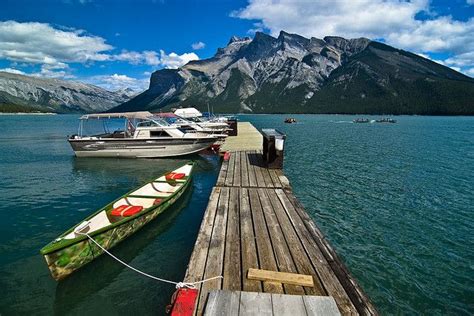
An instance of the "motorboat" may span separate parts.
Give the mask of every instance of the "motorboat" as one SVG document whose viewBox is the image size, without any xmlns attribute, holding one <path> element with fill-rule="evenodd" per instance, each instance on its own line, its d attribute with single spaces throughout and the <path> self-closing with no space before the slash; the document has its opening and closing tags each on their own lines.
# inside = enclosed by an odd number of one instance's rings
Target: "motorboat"
<svg viewBox="0 0 474 316">
<path fill-rule="evenodd" d="M 396 123 L 396 120 L 395 120 L 391 118 L 382 118 L 378 119 L 374 122 L 379 123 Z"/>
<path fill-rule="evenodd" d="M 170 112 L 166 113 L 155 113 L 155 115 L 165 120 L 169 125 L 177 127 L 183 131 L 190 132 L 199 132 L 203 133 L 214 134 L 222 138 L 225 138 L 229 135 L 225 134 L 230 130 L 227 123 L 218 125 L 213 124 L 210 128 L 209 125 L 204 122 L 198 122 L 187 119 Z"/>
<path fill-rule="evenodd" d="M 179 117 L 198 124 L 204 128 L 217 129 L 221 130 L 230 128 L 227 122 L 227 118 L 223 117 L 219 117 L 211 116 L 206 117 L 198 110 L 192 107 L 188 108 L 182 108 L 174 110 L 174 114 Z"/>
<path fill-rule="evenodd" d="M 153 180 L 117 198 L 65 232 L 41 249 L 41 253 L 44 257 L 52 276 L 56 280 L 61 280 L 95 259 L 130 236 L 171 207 L 190 186 L 194 162 L 189 162 L 184 165 Z"/>
<path fill-rule="evenodd" d="M 176 126 L 171 125 L 161 118 L 146 111 L 140 112 L 88 114 L 81 116 L 78 134 L 70 136 L 68 140 L 77 157 L 104 157 L 147 158 L 170 157 L 179 156 L 197 153 L 210 147 L 221 138 L 216 135 L 199 132 L 188 132 L 181 130 Z M 97 132 L 89 136 L 87 132 L 89 124 L 95 125 Z"/>
<path fill-rule="evenodd" d="M 354 119 L 353 122 L 354 123 L 370 123 L 370 120 L 365 118 L 356 118 L 358 119 Z"/>
<path fill-rule="evenodd" d="M 286 118 L 284 121 L 284 123 L 288 123 L 292 124 L 290 123 L 295 123 L 297 122 L 295 118 Z"/>
</svg>

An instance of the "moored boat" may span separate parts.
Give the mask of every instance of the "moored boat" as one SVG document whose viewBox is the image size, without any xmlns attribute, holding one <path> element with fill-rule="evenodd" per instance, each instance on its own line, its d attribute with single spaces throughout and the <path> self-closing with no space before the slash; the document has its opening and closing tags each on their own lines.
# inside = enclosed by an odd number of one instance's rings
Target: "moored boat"
<svg viewBox="0 0 474 316">
<path fill-rule="evenodd" d="M 184 192 L 190 185 L 194 163 L 190 162 L 173 171 L 165 174 L 129 192 L 103 207 L 80 223 L 65 232 L 41 249 L 41 253 L 45 258 L 53 278 L 59 280 L 66 277 L 102 254 L 103 250 L 88 238 L 92 238 L 105 249 L 110 249 L 137 231 L 171 206 Z"/>
<path fill-rule="evenodd" d="M 149 112 L 110 113 L 92 114 L 83 115 L 80 119 L 80 124 L 78 135 L 72 135 L 68 140 L 77 157 L 106 157 L 147 158 L 170 157 L 193 154 L 206 149 L 222 138 L 218 135 L 199 132 L 188 132 L 180 130 L 177 126 L 172 126 L 162 119 Z M 84 126 L 86 122 L 97 122 L 101 122 L 102 132 L 86 135 Z M 110 126 L 105 122 L 112 121 Z"/>
</svg>

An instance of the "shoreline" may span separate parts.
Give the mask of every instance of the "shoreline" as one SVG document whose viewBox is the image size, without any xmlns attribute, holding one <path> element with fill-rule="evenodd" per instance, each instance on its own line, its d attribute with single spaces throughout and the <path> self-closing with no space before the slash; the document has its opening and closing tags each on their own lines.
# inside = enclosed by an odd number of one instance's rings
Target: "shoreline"
<svg viewBox="0 0 474 316">
<path fill-rule="evenodd" d="M 5 112 L 0 112 L 0 115 L 6 115 L 4 116 L 11 115 L 57 115 L 57 113 L 49 112 L 34 112 L 28 113 L 30 112 L 11 112 L 13 113 Z"/>
</svg>

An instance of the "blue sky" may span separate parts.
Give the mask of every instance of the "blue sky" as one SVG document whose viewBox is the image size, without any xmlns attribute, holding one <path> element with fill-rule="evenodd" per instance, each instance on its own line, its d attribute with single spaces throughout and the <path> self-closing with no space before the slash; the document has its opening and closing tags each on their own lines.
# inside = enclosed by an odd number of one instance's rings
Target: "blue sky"
<svg viewBox="0 0 474 316">
<path fill-rule="evenodd" d="M 232 35 L 251 36 L 259 30 L 276 36 L 281 29 L 308 37 L 313 36 L 321 38 L 327 35 L 337 35 L 349 38 L 362 36 L 386 42 L 396 47 L 415 52 L 474 77 L 474 0 L 431 1 L 425 0 L 340 0 L 330 1 L 262 0 L 238 1 L 225 0 L 189 1 L 153 0 L 126 1 L 72 0 L 40 1 L 2 0 L 2 8 L 0 12 L 0 70 L 46 77 L 55 77 L 89 82 L 112 90 L 129 86 L 137 90 L 145 88 L 148 84 L 150 73 L 160 68 L 176 68 L 191 60 L 212 57 L 218 47 L 224 47 Z"/>
</svg>

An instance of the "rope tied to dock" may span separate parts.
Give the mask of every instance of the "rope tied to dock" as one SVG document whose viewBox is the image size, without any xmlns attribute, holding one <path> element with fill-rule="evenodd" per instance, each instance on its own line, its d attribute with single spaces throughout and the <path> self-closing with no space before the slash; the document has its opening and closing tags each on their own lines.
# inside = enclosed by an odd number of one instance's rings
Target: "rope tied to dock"
<svg viewBox="0 0 474 316">
<path fill-rule="evenodd" d="M 80 232 L 80 230 L 75 230 L 74 232 L 80 235 L 87 236 L 90 240 L 107 254 L 120 263 L 130 269 L 142 275 L 155 280 L 166 283 L 175 285 L 176 289 L 184 288 L 195 289 L 197 285 L 213 280 L 218 279 L 223 279 L 223 276 L 217 276 L 194 282 L 177 282 L 161 278 L 151 275 L 136 268 L 128 264 L 117 257 L 111 253 L 106 249 L 100 245 L 97 241 L 92 238 L 89 234 Z M 82 227 L 82 229 L 86 227 Z"/>
</svg>

